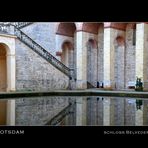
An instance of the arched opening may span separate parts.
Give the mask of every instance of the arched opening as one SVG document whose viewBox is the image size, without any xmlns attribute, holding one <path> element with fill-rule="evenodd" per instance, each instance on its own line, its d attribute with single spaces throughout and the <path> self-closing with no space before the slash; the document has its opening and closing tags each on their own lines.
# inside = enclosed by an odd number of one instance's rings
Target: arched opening
<svg viewBox="0 0 148 148">
<path fill-rule="evenodd" d="M 72 43 L 68 41 L 66 41 L 62 44 L 62 48 L 61 46 L 62 50 L 61 60 L 67 67 L 71 68 L 74 68 L 74 51 Z"/>
<path fill-rule="evenodd" d="M 71 22 L 72 23 L 60 23 L 57 28 L 56 35 L 56 49 L 58 52 L 56 53 L 60 53 L 61 52 L 60 56 L 59 54 L 61 60 L 64 64 L 70 68 L 71 68 L 75 69 L 76 63 L 76 52 L 75 48 L 76 44 L 75 46 L 76 41 L 75 43 L 76 37 L 76 27 L 75 23 Z"/>
<path fill-rule="evenodd" d="M 74 23 L 60 23 L 57 29 L 56 35 L 57 34 L 71 37 L 74 37 L 74 34 L 76 30 L 76 27 Z"/>
<path fill-rule="evenodd" d="M 0 92 L 6 92 L 7 88 L 7 51 L 6 47 L 2 44 L 0 44 Z M 6 112 L 7 108 L 7 101 L 1 100 L 0 103 L 0 125 L 6 125 L 6 121 L 7 111 Z"/>
<path fill-rule="evenodd" d="M 82 30 L 84 32 L 86 40 L 87 38 L 87 68 L 87 84 L 88 82 L 90 83 L 94 86 L 91 87 L 97 87 L 98 81 L 99 83 L 99 87 L 102 87 L 103 85 L 103 56 L 104 34 L 104 27 L 103 23 L 100 23 L 94 22 L 92 23 L 83 23 Z M 88 87 L 89 89 L 89 86 Z"/>
<path fill-rule="evenodd" d="M 6 66 L 7 68 L 6 63 L 6 59 L 7 61 L 6 56 L 6 48 L 2 45 L 4 44 L 0 44 L 0 92 L 5 92 L 7 88 L 7 70 Z"/>
<path fill-rule="evenodd" d="M 97 82 L 96 84 L 97 78 L 97 56 L 96 58 L 97 54 L 97 42 L 93 39 L 89 39 L 87 43 L 87 82 L 93 85 L 94 86 L 96 86 Z"/>
</svg>

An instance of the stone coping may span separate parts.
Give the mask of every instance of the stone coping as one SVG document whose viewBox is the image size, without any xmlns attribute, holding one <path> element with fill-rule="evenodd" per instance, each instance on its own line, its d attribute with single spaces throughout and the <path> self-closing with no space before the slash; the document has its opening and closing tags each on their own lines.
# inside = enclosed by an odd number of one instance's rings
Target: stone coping
<svg viewBox="0 0 148 148">
<path fill-rule="evenodd" d="M 88 96 L 109 97 L 118 97 L 135 98 L 148 98 L 148 92 L 143 92 L 127 91 L 115 91 L 99 90 L 94 90 L 89 89 L 87 90 L 59 90 L 43 91 L 28 91 L 12 92 L 1 92 L 0 95 L 0 99 L 17 99 L 29 97 L 40 97 L 47 96 L 51 97 L 55 96 L 56 97 L 60 96 L 64 96 L 71 97 L 69 96 L 81 97 L 85 96 L 90 97 Z"/>
</svg>

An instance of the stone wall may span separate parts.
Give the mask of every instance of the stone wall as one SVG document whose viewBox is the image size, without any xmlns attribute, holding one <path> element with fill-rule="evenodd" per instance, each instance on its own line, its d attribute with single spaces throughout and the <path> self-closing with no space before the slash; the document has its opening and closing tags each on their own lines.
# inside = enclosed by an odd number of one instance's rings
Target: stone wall
<svg viewBox="0 0 148 148">
<path fill-rule="evenodd" d="M 47 91 L 53 89 L 66 89 L 68 86 L 68 81 L 69 83 L 68 77 L 50 64 L 40 56 L 34 52 L 34 51 L 18 40 L 16 40 L 16 90 L 30 90 L 43 91 Z"/>
<path fill-rule="evenodd" d="M 68 67 L 71 68 L 75 68 L 76 64 L 76 59 L 74 41 L 75 39 L 72 37 L 62 35 L 58 35 L 57 33 L 56 38 L 56 51 L 58 51 L 62 52 L 62 56 L 58 57 L 56 56 L 58 59 Z M 62 46 L 64 42 L 68 42 L 72 44 L 72 49 L 62 49 Z"/>
<path fill-rule="evenodd" d="M 148 71 L 147 67 L 148 67 L 148 40 L 147 41 L 148 37 L 148 24 L 142 23 L 138 23 L 136 27 L 136 53 L 135 57 L 136 61 L 135 72 L 136 73 L 135 76 L 138 77 L 142 78 L 142 80 L 144 83 L 144 89 L 147 90 L 148 90 L 148 74 L 147 76 Z"/>
<path fill-rule="evenodd" d="M 48 22 L 49 23 L 45 22 L 36 22 L 34 23 L 23 28 L 22 27 L 22 31 L 32 38 L 35 41 L 39 44 L 44 48 L 49 51 L 50 51 L 51 54 L 55 55 L 56 43 L 56 23 Z"/>
<path fill-rule="evenodd" d="M 86 68 L 87 76 L 87 81 L 91 80 L 90 81 L 95 87 L 97 84 L 97 69 L 98 71 L 97 67 L 98 69 L 97 64 L 97 52 L 98 52 L 96 48 L 92 48 L 90 52 L 89 53 L 88 45 L 88 41 L 91 39 L 97 41 L 98 39 L 97 40 L 97 35 L 91 33 L 83 32 L 82 35 L 83 35 L 83 39 L 82 43 L 83 47 L 83 50 L 86 51 L 87 56 L 86 61 L 87 65 L 86 63 L 86 67 L 82 67 L 82 68 Z M 90 61 L 87 60 L 91 59 L 90 60 Z M 78 50 L 77 52 L 79 52 Z M 83 62 L 85 62 L 84 60 Z M 79 64 L 78 62 L 77 64 Z"/>
</svg>

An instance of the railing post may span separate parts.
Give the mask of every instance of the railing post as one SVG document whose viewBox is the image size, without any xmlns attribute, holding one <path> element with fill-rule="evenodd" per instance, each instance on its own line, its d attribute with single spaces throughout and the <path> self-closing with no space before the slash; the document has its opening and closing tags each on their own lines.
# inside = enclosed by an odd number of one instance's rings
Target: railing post
<svg viewBox="0 0 148 148">
<path fill-rule="evenodd" d="M 70 69 L 70 74 L 69 81 L 69 85 L 68 89 L 72 90 L 75 89 L 76 89 L 76 79 L 75 70 L 74 69 Z"/>
</svg>

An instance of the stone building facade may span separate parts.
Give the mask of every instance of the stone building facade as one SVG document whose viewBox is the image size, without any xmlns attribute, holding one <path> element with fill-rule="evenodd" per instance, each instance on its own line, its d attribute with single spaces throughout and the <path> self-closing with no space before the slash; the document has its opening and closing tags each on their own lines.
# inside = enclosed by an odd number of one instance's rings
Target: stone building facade
<svg viewBox="0 0 148 148">
<path fill-rule="evenodd" d="M 148 24 L 144 23 L 128 22 L 130 23 L 94 22 L 95 23 L 83 22 L 34 22 L 20 29 L 34 41 L 45 49 L 66 66 L 75 70 L 76 78 L 76 89 L 87 89 L 87 82 L 96 87 L 98 81 L 105 86 L 103 88 L 121 90 L 128 89 L 131 83 L 135 83 L 136 77 L 140 77 L 144 83 L 144 90 L 148 89 L 148 37 Z M 13 33 L 13 27 L 11 27 L 9 34 L 2 32 L 1 31 L 0 38 L 0 91 L 46 91 L 54 89 L 67 89 L 69 85 L 69 79 L 70 78 L 48 62 L 22 42 Z M 4 103 L 6 107 L 1 112 L 7 114 L 7 121 L 10 124 L 20 123 L 17 117 L 18 105 L 21 105 L 14 101 Z M 9 117 L 13 118 L 15 119 L 10 119 Z"/>
</svg>

